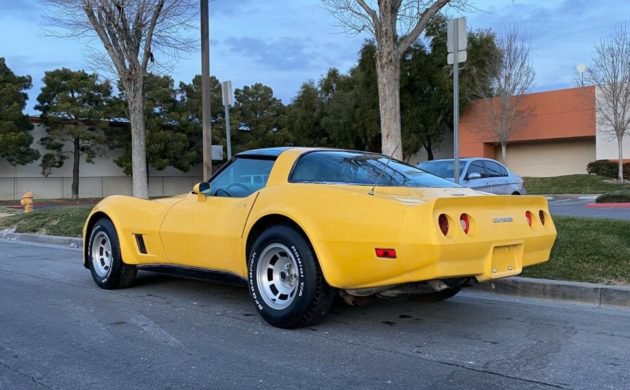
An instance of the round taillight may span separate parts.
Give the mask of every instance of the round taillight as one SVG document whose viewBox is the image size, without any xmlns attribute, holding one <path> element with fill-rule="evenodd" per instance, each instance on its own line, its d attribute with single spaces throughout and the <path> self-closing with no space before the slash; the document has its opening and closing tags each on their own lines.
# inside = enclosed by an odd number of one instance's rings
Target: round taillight
<svg viewBox="0 0 630 390">
<path fill-rule="evenodd" d="M 539 217 L 542 224 L 543 226 L 545 223 L 545 214 L 543 210 L 540 210 L 539 213 Z"/>
<path fill-rule="evenodd" d="M 460 217 L 460 222 L 462 230 L 463 230 L 467 235 L 470 229 L 470 223 L 469 218 L 467 214 L 462 214 Z"/>
<path fill-rule="evenodd" d="M 438 220 L 440 229 L 445 236 L 448 234 L 449 226 L 448 219 L 445 214 L 441 214 Z"/>
<path fill-rule="evenodd" d="M 533 216 L 531 212 L 530 211 L 526 211 L 525 215 L 529 226 L 531 227 L 533 222 Z"/>
</svg>

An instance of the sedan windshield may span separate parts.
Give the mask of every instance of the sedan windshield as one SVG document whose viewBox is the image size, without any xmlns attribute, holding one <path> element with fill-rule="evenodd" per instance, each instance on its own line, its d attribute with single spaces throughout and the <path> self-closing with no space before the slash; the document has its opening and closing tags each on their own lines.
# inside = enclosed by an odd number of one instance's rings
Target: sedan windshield
<svg viewBox="0 0 630 390">
<path fill-rule="evenodd" d="M 400 187 L 431 187 L 435 188 L 450 187 L 459 187 L 457 184 L 437 177 L 417 168 L 379 154 L 347 151 L 318 151 L 308 153 L 300 158 L 290 179 L 293 182 L 326 183 L 338 183 L 358 185 L 370 185 Z"/>
</svg>

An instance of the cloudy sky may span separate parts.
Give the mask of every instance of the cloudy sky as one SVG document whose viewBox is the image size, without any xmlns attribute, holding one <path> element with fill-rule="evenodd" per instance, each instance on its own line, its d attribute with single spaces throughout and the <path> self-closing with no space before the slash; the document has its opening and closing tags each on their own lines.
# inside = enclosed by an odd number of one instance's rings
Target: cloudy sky
<svg viewBox="0 0 630 390">
<path fill-rule="evenodd" d="M 319 0 L 213 0 L 211 4 L 211 72 L 221 80 L 231 79 L 235 87 L 261 82 L 272 87 L 275 94 L 286 103 L 290 102 L 303 82 L 310 79 L 316 80 L 332 66 L 345 71 L 355 63 L 359 48 L 368 35 L 349 36 L 338 27 L 336 19 L 323 9 Z M 584 63 L 592 56 L 595 44 L 619 25 L 627 21 L 630 14 L 630 0 L 470 0 L 477 10 L 466 13 L 469 29 L 489 28 L 499 32 L 516 23 L 530 33 L 532 43 L 531 60 L 536 70 L 535 91 L 571 87 L 572 73 L 577 63 Z M 28 108 L 31 113 L 45 71 L 61 67 L 92 70 L 84 55 L 86 43 L 76 40 L 67 40 L 49 37 L 46 32 L 49 27 L 43 17 L 47 9 L 37 0 L 0 0 L 0 55 L 17 74 L 31 74 L 33 81 Z M 172 74 L 176 81 L 190 81 L 195 74 L 200 73 L 200 56 L 195 52 L 183 56 L 172 63 Z M 453 10 L 446 10 L 450 16 L 460 16 Z"/>
</svg>

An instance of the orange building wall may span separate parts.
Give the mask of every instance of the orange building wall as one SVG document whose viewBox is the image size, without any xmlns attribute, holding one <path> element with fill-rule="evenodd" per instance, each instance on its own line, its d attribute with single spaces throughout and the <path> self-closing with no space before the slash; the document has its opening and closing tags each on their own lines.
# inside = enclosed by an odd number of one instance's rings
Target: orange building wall
<svg viewBox="0 0 630 390">
<path fill-rule="evenodd" d="M 522 103 L 523 107 L 532 110 L 532 116 L 526 125 L 513 133 L 508 142 L 539 141 L 592 137 L 596 136 L 595 109 L 595 87 L 584 87 L 529 94 L 524 97 Z M 491 158 L 496 158 L 495 151 L 496 137 L 491 131 L 483 128 L 483 124 L 486 120 L 482 111 L 483 101 L 473 101 L 460 119 L 459 147 L 461 156 L 472 157 L 481 156 Z"/>
</svg>

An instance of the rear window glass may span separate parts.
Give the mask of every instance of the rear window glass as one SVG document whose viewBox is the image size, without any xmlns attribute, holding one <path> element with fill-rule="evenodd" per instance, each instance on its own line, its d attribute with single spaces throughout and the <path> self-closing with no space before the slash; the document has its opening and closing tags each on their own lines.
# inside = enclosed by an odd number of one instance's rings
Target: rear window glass
<svg viewBox="0 0 630 390">
<path fill-rule="evenodd" d="M 443 179 L 417 168 L 379 154 L 358 152 L 340 151 L 318 151 L 307 153 L 299 159 L 291 177 L 291 182 L 328 183 L 336 183 L 358 185 L 370 185 L 402 187 L 432 187 L 436 188 L 449 187 L 460 187 L 451 181 Z"/>
</svg>

